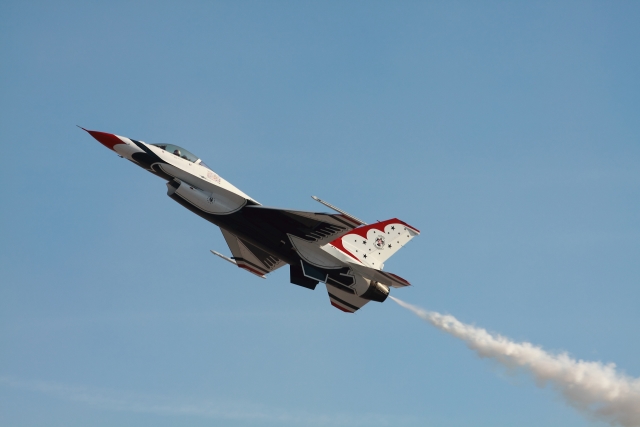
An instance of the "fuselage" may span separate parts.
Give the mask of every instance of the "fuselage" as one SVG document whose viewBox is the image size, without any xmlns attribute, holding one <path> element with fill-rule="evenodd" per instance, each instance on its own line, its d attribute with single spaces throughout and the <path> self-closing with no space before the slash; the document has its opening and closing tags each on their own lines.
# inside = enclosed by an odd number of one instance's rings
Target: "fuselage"
<svg viewBox="0 0 640 427">
<path fill-rule="evenodd" d="M 241 268 L 261 277 L 289 263 L 290 283 L 314 290 L 319 281 L 326 284 L 331 304 L 343 311 L 354 312 L 370 301 L 384 302 L 389 293 L 389 287 L 406 287 L 410 283 L 396 275 L 382 271 L 384 261 L 420 232 L 397 218 L 368 225 L 360 220 L 334 207 L 340 213 L 332 214 L 265 207 L 217 174 L 199 158 L 184 148 L 170 144 L 151 144 L 112 134 L 84 129 L 102 144 L 122 157 L 166 181 L 168 196 L 189 210 L 219 227 L 232 253 L 232 258 L 213 252 Z"/>
</svg>

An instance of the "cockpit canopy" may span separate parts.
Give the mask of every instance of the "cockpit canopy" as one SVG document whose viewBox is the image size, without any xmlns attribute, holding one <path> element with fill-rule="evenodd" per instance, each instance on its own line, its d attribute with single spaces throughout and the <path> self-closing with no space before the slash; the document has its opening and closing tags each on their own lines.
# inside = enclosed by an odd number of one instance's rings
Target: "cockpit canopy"
<svg viewBox="0 0 640 427">
<path fill-rule="evenodd" d="M 171 153 L 188 161 L 194 163 L 199 164 L 205 167 L 209 168 L 205 163 L 200 160 L 198 156 L 197 156 L 185 149 L 176 145 L 170 144 L 151 144 L 165 151 Z"/>
</svg>

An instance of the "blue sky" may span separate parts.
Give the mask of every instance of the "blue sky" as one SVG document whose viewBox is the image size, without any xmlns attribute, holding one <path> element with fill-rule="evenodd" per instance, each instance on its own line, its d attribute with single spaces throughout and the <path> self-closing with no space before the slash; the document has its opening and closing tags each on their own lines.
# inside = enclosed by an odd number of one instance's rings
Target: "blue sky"
<svg viewBox="0 0 640 427">
<path fill-rule="evenodd" d="M 290 284 L 284 268 L 263 281 L 210 255 L 209 248 L 229 253 L 218 229 L 168 199 L 164 182 L 105 149 L 75 125 L 155 143 L 175 143 L 197 154 L 219 174 L 265 205 L 310 210 L 326 210 L 309 197 L 315 194 L 369 222 L 399 217 L 423 232 L 385 265 L 387 269 L 408 279 L 415 285 L 392 294 L 410 303 L 455 315 L 461 320 L 582 359 L 616 363 L 625 373 L 639 378 L 640 180 L 640 4 L 631 2 L 7 2 L 0 4 L 0 115 L 3 197 L 0 219 L 0 424 L 8 426 L 169 426 L 382 425 L 405 426 L 598 426 L 565 405 L 552 389 L 536 387 L 528 376 L 508 374 L 390 302 L 372 303 L 354 316 L 333 309 L 322 287 L 310 291 Z"/>
</svg>

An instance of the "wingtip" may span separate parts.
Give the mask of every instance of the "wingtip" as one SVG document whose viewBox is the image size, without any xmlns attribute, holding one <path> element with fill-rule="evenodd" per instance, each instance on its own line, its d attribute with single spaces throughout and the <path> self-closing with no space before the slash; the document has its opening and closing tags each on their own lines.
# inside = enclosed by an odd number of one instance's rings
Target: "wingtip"
<svg viewBox="0 0 640 427">
<path fill-rule="evenodd" d="M 237 265 L 236 261 L 216 251 L 212 250 L 210 250 L 211 253 L 235 265 Z"/>
</svg>

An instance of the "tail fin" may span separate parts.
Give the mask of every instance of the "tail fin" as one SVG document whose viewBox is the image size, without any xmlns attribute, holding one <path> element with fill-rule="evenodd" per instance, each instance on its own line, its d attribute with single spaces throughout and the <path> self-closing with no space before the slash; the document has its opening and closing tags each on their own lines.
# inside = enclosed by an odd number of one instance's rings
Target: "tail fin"
<svg viewBox="0 0 640 427">
<path fill-rule="evenodd" d="M 358 261 L 366 266 L 376 269 L 381 270 L 385 261 L 394 254 L 414 237 L 420 233 L 417 229 L 396 218 L 356 228 L 329 243 L 324 249 L 329 252 L 336 250 L 342 253 L 347 261 Z"/>
</svg>

